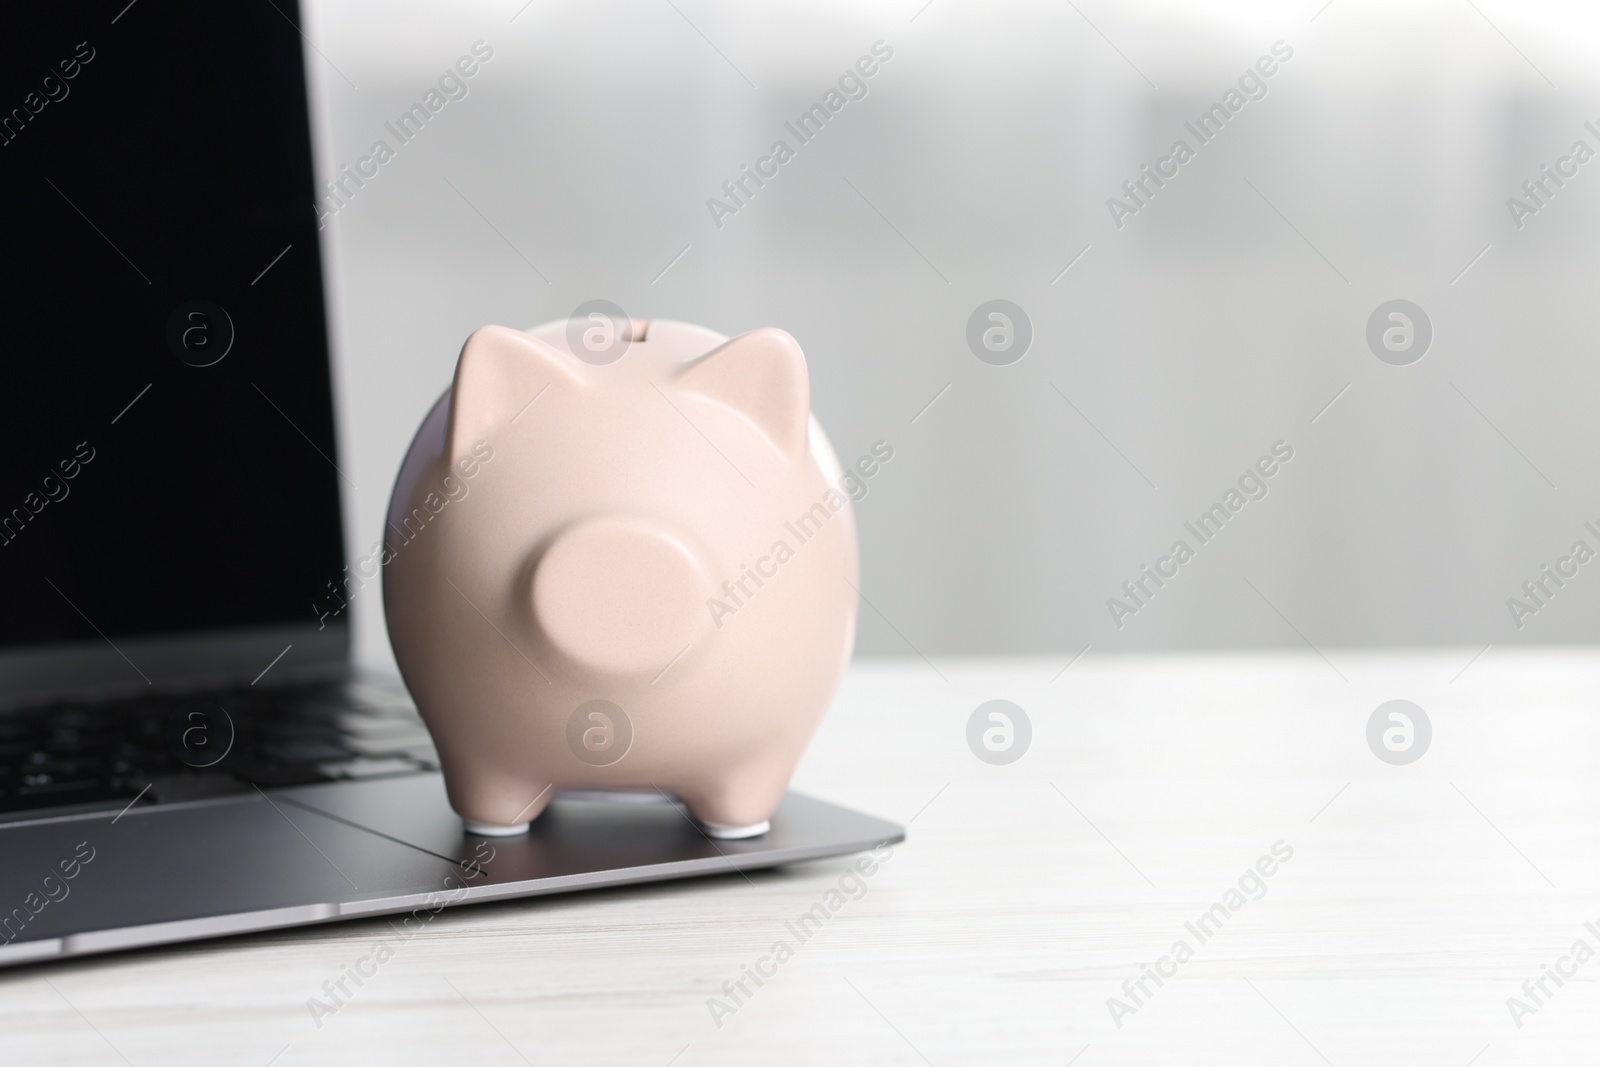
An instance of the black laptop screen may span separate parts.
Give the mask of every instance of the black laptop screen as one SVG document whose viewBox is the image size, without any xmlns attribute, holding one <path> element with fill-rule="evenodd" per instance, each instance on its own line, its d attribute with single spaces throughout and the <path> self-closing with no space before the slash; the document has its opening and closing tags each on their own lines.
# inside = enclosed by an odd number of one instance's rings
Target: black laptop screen
<svg viewBox="0 0 1600 1067">
<path fill-rule="evenodd" d="M 195 0 L 115 0 L 111 3 L 27 4 L 8 12 L 0 46 L 0 251 L 5 262 L 0 374 L 0 646 L 316 621 L 311 606 L 343 567 L 333 416 L 299 13 L 293 0 L 220 3 Z"/>
</svg>

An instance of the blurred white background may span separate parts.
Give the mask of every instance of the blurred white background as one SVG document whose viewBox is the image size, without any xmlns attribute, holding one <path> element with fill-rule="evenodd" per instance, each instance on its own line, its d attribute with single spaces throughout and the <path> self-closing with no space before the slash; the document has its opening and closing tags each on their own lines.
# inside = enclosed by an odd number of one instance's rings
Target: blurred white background
<svg viewBox="0 0 1600 1067">
<path fill-rule="evenodd" d="M 1488 1 L 1280 3 L 1077 2 L 713 3 L 700 0 L 364 2 L 314 3 L 304 30 L 321 54 L 333 163 L 353 163 L 479 39 L 494 53 L 453 100 L 327 223 L 340 248 L 344 468 L 359 487 L 349 504 L 352 553 L 378 540 L 390 485 L 417 423 L 448 382 L 462 340 L 485 322 L 528 327 L 606 297 L 636 317 L 688 319 L 727 333 L 778 325 L 797 336 L 811 363 L 814 408 L 846 463 L 885 438 L 897 453 L 857 508 L 864 552 L 861 654 L 1050 653 L 1208 647 L 1552 643 L 1596 640 L 1600 563 L 1584 567 L 1518 630 L 1506 601 L 1600 522 L 1594 321 L 1600 160 L 1583 167 L 1519 230 L 1505 203 L 1580 140 L 1600 151 L 1595 62 L 1600 20 L 1592 6 Z M 1280 439 L 1295 458 L 1135 616 L 1118 629 L 1105 602 L 1188 533 L 1184 529 Z M 1120 230 L 1106 201 L 1156 160 L 1278 40 L 1294 50 L 1253 100 Z M 1009 367 L 981 363 L 964 340 L 968 315 L 994 297 L 1020 304 L 1034 325 L 1031 350 Z M 1381 363 L 1364 339 L 1369 314 L 1396 297 L 1420 304 L 1433 324 L 1432 348 L 1409 367 Z M 879 40 L 894 51 L 855 100 L 803 147 L 786 129 Z M 705 203 L 781 137 L 797 155 L 719 229 Z M 353 601 L 360 659 L 389 660 L 378 596 Z"/>
</svg>

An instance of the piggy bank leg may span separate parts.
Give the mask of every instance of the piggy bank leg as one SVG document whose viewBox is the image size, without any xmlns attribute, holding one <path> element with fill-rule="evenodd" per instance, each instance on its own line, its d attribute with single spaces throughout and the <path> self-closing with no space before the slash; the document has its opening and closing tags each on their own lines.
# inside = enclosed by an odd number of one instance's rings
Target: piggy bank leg
<svg viewBox="0 0 1600 1067">
<path fill-rule="evenodd" d="M 760 836 L 770 831 L 770 819 L 783 795 L 789 776 L 786 768 L 759 768 L 736 774 L 723 780 L 678 790 L 678 795 L 699 827 L 708 837 L 721 840 L 734 840 Z"/>
<path fill-rule="evenodd" d="M 458 799 L 452 795 L 452 805 L 462 817 L 465 832 L 472 835 L 494 837 L 507 837 L 526 833 L 532 821 L 538 817 L 548 805 L 554 791 L 551 785 L 519 785 L 509 789 L 504 787 L 490 793 L 480 788 Z"/>
<path fill-rule="evenodd" d="M 483 822 L 463 817 L 463 824 L 464 832 L 474 836 L 497 837 L 505 837 L 516 836 L 527 833 L 531 824 L 531 820 L 517 823 L 505 824 L 498 824 Z"/>
<path fill-rule="evenodd" d="M 770 820 L 763 820 L 759 822 L 741 825 L 733 825 L 713 822 L 695 817 L 696 825 L 708 837 L 720 840 L 738 840 L 762 836 L 770 830 Z"/>
</svg>

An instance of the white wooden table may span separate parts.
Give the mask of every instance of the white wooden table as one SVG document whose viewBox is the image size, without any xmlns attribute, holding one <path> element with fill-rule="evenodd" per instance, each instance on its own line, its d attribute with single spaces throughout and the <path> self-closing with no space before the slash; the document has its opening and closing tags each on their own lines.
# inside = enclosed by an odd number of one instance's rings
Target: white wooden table
<svg viewBox="0 0 1600 1067">
<path fill-rule="evenodd" d="M 593 1064 L 905 1063 L 1439 1065 L 1454 1067 L 1589 1061 L 1600 1038 L 1600 958 L 1577 966 L 1517 1025 L 1506 1003 L 1581 940 L 1600 951 L 1599 825 L 1600 653 L 1493 650 L 1463 671 L 1476 649 L 1410 654 L 1315 653 L 1084 658 L 1051 684 L 1066 660 L 913 660 L 858 663 L 800 771 L 795 787 L 911 824 L 908 839 L 802 944 L 786 926 L 838 888 L 851 860 L 835 859 L 773 872 L 446 910 L 319 1027 L 305 1002 L 391 931 L 379 919 L 0 973 L 0 1063 L 66 1065 Z M 1428 754 L 1407 767 L 1384 764 L 1366 747 L 1367 718 L 1387 699 L 1408 698 L 1427 710 L 1435 731 Z M 981 763 L 966 746 L 967 717 L 991 698 L 1015 700 L 1033 720 L 1031 750 L 1006 767 Z M 723 991 L 784 939 L 796 948 L 774 972 L 737 1005 Z M 1229 913 L 1227 892 L 1279 841 L 1294 853 Z M 1115 1021 L 1107 1001 L 1165 955 L 1168 976 Z M 1227 919 L 1203 944 L 1186 926 L 1220 902 Z M 1194 954 L 1178 965 L 1169 953 L 1180 939 Z"/>
</svg>

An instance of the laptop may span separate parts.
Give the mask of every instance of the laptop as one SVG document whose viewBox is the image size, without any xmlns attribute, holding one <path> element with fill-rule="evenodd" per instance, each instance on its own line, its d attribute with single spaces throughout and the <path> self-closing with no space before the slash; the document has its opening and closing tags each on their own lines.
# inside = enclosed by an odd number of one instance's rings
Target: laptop
<svg viewBox="0 0 1600 1067">
<path fill-rule="evenodd" d="M 710 841 L 677 803 L 590 794 L 562 794 L 523 837 L 472 836 L 447 804 L 432 744 L 401 684 L 351 667 L 348 611 L 334 592 L 346 563 L 330 352 L 325 231 L 320 229 L 311 105 L 329 68 L 303 37 L 294 0 L 246 4 L 106 2 L 28 6 L 12 13 L 0 44 L 0 183 L 9 312 L 0 422 L 0 966 L 365 916 L 436 913 L 444 906 L 758 868 L 858 851 L 904 839 L 902 827 L 791 791 L 762 838 Z"/>
</svg>

